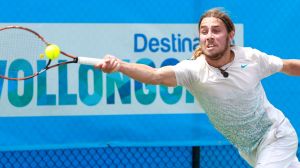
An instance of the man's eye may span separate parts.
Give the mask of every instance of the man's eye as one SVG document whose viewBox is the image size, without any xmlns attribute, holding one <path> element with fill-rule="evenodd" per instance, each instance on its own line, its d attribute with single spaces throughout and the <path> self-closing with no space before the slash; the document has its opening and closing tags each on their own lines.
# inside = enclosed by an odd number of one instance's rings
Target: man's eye
<svg viewBox="0 0 300 168">
<path fill-rule="evenodd" d="M 207 31 L 206 30 L 202 30 L 201 33 L 202 34 L 207 34 Z"/>
<path fill-rule="evenodd" d="M 217 29 L 212 31 L 215 33 L 219 33 L 221 31 Z"/>
</svg>

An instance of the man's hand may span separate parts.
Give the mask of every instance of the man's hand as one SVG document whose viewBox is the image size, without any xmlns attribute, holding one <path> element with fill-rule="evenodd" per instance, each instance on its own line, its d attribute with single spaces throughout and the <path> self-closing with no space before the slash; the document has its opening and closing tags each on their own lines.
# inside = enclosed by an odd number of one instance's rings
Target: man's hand
<svg viewBox="0 0 300 168">
<path fill-rule="evenodd" d="M 106 73 L 110 73 L 114 72 L 119 71 L 121 64 L 122 61 L 114 56 L 110 55 L 106 55 L 104 58 L 104 62 L 96 64 L 94 67 L 99 69 Z"/>
</svg>

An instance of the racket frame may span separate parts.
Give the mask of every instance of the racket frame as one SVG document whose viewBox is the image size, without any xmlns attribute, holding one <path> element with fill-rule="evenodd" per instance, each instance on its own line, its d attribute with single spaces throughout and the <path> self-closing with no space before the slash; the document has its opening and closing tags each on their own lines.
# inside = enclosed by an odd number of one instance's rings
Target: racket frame
<svg viewBox="0 0 300 168">
<path fill-rule="evenodd" d="M 5 76 L 0 75 L 0 79 L 1 78 L 9 80 L 26 80 L 37 76 L 45 71 L 49 69 L 63 65 L 69 64 L 72 63 L 78 63 L 78 57 L 75 56 L 67 53 L 63 51 L 60 51 L 61 54 L 72 59 L 73 60 L 62 62 L 55 64 L 52 65 L 51 62 L 53 60 L 49 59 L 45 67 L 39 71 L 32 74 L 33 75 L 17 78 L 13 78 Z M 40 35 L 40 34 L 33 30 L 32 29 L 21 26 L 8 26 L 0 28 L 0 32 L 9 29 L 17 29 L 29 32 L 36 36 L 37 37 L 44 43 L 45 43 L 45 47 L 49 45 L 51 45 L 51 43 L 47 42 L 44 37 Z"/>
</svg>

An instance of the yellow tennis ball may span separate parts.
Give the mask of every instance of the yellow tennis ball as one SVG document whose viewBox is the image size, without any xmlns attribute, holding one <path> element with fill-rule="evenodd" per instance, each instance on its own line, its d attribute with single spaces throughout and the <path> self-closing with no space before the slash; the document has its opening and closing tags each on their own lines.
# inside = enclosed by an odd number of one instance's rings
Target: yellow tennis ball
<svg viewBox="0 0 300 168">
<path fill-rule="evenodd" d="M 49 59 L 53 60 L 59 57 L 60 53 L 60 49 L 57 45 L 53 44 L 49 45 L 48 45 L 45 50 L 45 54 Z"/>
</svg>

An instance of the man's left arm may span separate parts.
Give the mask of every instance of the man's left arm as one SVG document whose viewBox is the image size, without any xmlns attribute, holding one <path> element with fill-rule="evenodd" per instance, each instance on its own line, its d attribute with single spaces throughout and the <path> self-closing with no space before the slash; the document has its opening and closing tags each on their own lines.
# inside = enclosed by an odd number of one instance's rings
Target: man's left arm
<svg viewBox="0 0 300 168">
<path fill-rule="evenodd" d="M 281 70 L 281 72 L 282 72 L 288 75 L 295 76 L 300 76 L 300 60 L 292 59 L 286 59 L 284 60 L 283 61 L 283 66 Z"/>
</svg>

